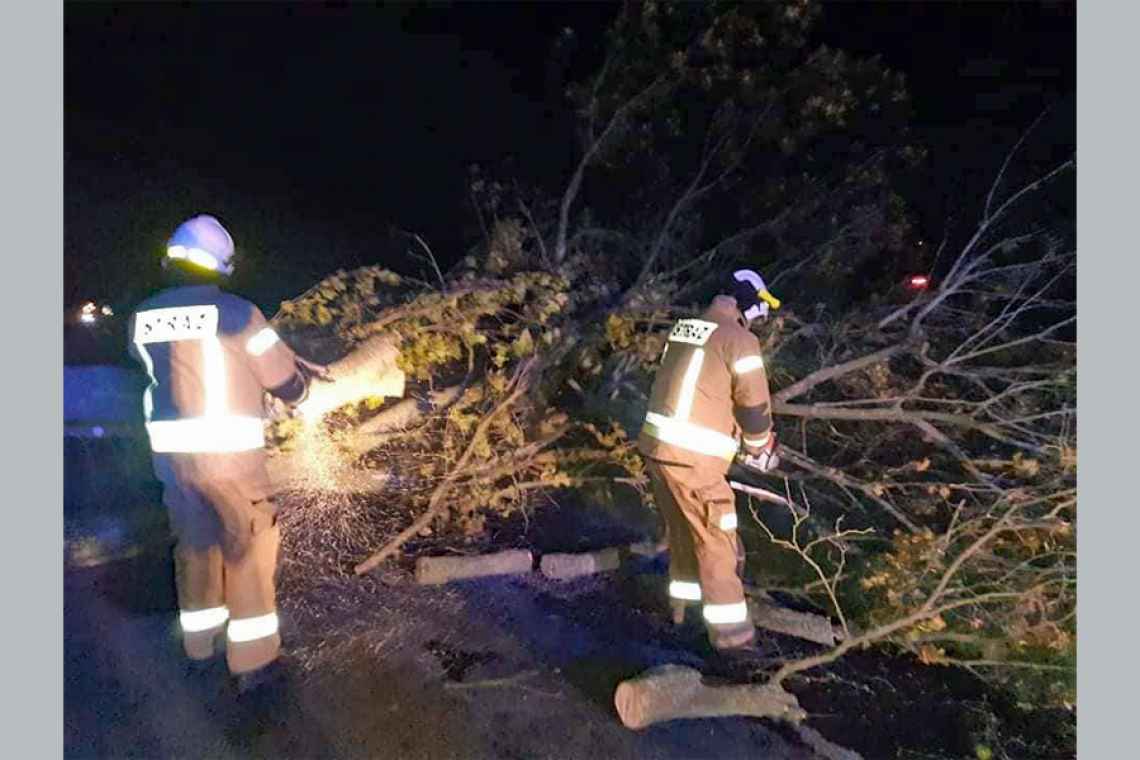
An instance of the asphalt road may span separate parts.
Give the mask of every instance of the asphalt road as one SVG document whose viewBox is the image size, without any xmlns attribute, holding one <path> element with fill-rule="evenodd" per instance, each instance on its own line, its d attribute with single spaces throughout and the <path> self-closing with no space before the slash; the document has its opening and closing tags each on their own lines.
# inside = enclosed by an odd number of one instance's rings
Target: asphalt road
<svg viewBox="0 0 1140 760">
<path fill-rule="evenodd" d="M 556 585 L 536 579 L 491 579 L 441 588 L 422 588 L 409 583 L 351 587 L 352 599 L 330 588 L 325 607 L 283 605 L 289 679 L 269 699 L 249 701 L 235 695 L 222 663 L 207 673 L 187 674 L 178 639 L 170 562 L 161 551 L 103 566 L 67 572 L 65 583 L 65 756 L 72 758 L 590 758 L 810 758 L 814 755 L 784 731 L 767 722 L 741 718 L 675 722 L 635 733 L 622 727 L 612 707 L 612 695 L 618 681 L 656 663 L 692 661 L 693 655 L 638 610 L 652 582 L 601 578 Z"/>
</svg>

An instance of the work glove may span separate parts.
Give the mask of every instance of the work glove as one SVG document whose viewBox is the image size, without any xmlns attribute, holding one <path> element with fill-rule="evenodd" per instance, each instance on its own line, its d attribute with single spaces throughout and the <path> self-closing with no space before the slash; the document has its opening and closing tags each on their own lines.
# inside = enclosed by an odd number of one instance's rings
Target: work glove
<svg viewBox="0 0 1140 760">
<path fill-rule="evenodd" d="M 331 383 L 332 379 L 326 366 L 307 361 L 298 357 L 294 357 L 294 365 L 298 374 L 303 378 L 305 387 L 303 393 L 300 398 L 289 401 L 284 401 L 269 394 L 265 394 L 265 409 L 269 418 L 273 420 L 285 419 L 290 417 L 294 414 L 302 414 L 301 407 L 310 399 L 314 380 Z"/>
<path fill-rule="evenodd" d="M 294 407 L 297 413 L 302 417 L 308 418 L 319 417 L 342 405 L 327 366 L 312 362 L 296 357 L 295 361 L 298 371 L 306 378 L 306 393 L 304 399 Z"/>
<path fill-rule="evenodd" d="M 746 447 L 740 461 L 745 466 L 763 473 L 769 472 L 777 468 L 779 464 L 779 458 L 776 452 L 777 446 L 777 435 L 774 430 L 769 433 L 768 441 L 764 446 L 754 449 Z"/>
</svg>

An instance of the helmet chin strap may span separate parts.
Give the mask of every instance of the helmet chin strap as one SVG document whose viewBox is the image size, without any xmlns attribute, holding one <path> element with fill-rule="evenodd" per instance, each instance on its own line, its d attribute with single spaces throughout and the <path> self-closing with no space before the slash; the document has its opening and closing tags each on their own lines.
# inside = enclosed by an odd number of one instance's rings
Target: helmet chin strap
<svg viewBox="0 0 1140 760">
<path fill-rule="evenodd" d="M 751 322 L 758 318 L 766 316 L 769 310 L 768 304 L 754 304 L 742 313 L 744 317 L 748 322 Z"/>
</svg>

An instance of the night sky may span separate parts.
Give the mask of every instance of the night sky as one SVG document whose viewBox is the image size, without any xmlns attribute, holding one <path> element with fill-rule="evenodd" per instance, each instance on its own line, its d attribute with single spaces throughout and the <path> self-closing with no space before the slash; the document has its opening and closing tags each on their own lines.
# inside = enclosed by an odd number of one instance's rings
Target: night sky
<svg viewBox="0 0 1140 760">
<path fill-rule="evenodd" d="M 384 7 L 305 4 L 68 4 L 65 13 L 65 305 L 90 296 L 128 308 L 154 286 L 165 237 L 184 216 L 204 211 L 218 214 L 229 226 L 247 263 L 235 287 L 269 308 L 336 268 L 380 262 L 405 271 L 412 266 L 396 228 L 421 233 L 445 263 L 457 259 L 475 238 L 464 182 L 472 163 L 556 190 L 575 156 L 568 110 L 560 95 L 568 79 L 592 71 L 601 58 L 601 33 L 618 8 L 613 3 L 434 3 Z M 931 149 L 928 190 L 912 199 L 931 228 L 991 175 L 1003 152 L 1046 105 L 1068 102 L 1075 88 L 1075 6 L 1070 3 L 850 3 L 827 5 L 816 41 L 862 54 L 881 54 L 888 65 L 906 74 L 916 109 L 916 127 Z"/>
</svg>

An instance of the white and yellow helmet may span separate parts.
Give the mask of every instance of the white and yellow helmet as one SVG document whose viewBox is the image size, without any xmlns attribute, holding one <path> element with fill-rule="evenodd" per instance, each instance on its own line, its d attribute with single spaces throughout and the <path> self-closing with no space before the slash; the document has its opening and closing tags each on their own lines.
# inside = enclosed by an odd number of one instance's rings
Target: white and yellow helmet
<svg viewBox="0 0 1140 760">
<path fill-rule="evenodd" d="M 769 292 L 763 279 L 758 273 L 752 270 L 741 269 L 733 272 L 733 288 L 732 292 L 745 319 L 751 321 L 760 317 L 766 317 L 770 310 L 776 310 L 780 308 L 780 301 Z"/>
<path fill-rule="evenodd" d="M 199 215 L 184 222 L 176 229 L 167 244 L 166 262 L 175 261 L 184 261 L 197 267 L 225 275 L 233 274 L 232 260 L 234 252 L 234 243 L 232 237 L 215 217 L 207 215 Z"/>
</svg>

